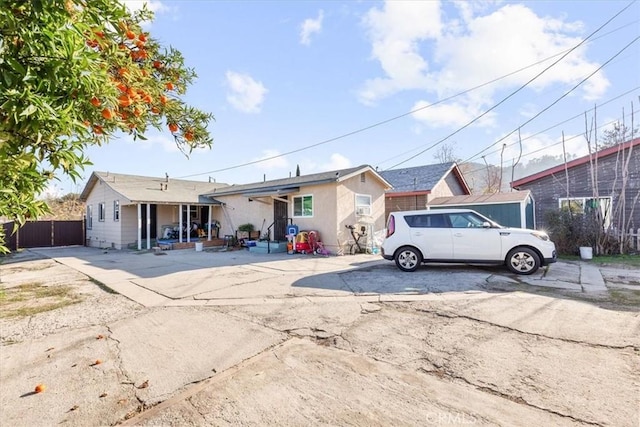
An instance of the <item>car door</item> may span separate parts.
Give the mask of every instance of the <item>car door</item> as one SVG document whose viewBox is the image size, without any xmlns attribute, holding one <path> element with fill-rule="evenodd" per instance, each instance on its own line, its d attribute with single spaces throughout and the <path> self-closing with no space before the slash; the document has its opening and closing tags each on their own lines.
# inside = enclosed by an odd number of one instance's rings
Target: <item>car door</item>
<svg viewBox="0 0 640 427">
<path fill-rule="evenodd" d="M 451 260 L 453 256 L 453 248 L 451 232 L 444 214 L 428 214 L 407 215 L 405 218 L 410 229 L 410 236 L 411 242 L 421 250 L 423 255 L 424 259 L 433 260 L 441 259 L 444 260 Z"/>
<path fill-rule="evenodd" d="M 486 220 L 472 212 L 449 213 L 448 215 L 451 226 L 453 251 L 453 259 L 460 261 L 494 261 L 501 260 L 502 256 L 500 229 L 498 228 L 486 227 Z"/>
</svg>

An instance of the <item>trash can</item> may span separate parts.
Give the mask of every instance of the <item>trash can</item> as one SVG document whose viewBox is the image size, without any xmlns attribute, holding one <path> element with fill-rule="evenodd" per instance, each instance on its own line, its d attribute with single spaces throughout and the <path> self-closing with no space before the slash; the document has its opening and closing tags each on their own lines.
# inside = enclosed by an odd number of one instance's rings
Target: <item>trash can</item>
<svg viewBox="0 0 640 427">
<path fill-rule="evenodd" d="M 580 252 L 580 255 L 583 260 L 591 260 L 593 257 L 593 251 L 592 247 L 581 247 L 579 248 Z"/>
<path fill-rule="evenodd" d="M 196 242 L 195 245 L 195 250 L 198 251 L 198 252 L 203 250 L 203 243 L 201 242 Z"/>
</svg>

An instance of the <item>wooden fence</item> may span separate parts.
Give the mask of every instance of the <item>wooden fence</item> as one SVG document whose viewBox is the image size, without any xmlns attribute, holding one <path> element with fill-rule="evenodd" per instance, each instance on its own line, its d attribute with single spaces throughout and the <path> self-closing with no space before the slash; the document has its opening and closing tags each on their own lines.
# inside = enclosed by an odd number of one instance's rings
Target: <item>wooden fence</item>
<svg viewBox="0 0 640 427">
<path fill-rule="evenodd" d="M 21 248 L 47 247 L 81 245 L 85 245 L 85 229 L 83 220 L 53 220 L 49 221 L 28 221 L 13 234 L 14 224 L 13 222 L 3 224 L 5 235 L 5 244 L 11 251 L 15 251 Z"/>
</svg>

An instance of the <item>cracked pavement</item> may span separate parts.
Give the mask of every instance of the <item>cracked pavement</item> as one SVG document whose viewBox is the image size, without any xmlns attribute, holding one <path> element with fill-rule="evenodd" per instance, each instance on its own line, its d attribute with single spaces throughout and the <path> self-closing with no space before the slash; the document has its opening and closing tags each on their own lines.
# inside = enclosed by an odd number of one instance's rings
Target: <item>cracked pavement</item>
<svg viewBox="0 0 640 427">
<path fill-rule="evenodd" d="M 16 269 L 3 265 L 3 284 L 17 284 L 20 276 L 32 280 L 36 271 L 49 278 L 60 276 L 78 283 L 79 291 L 90 295 L 80 304 L 18 320 L 0 319 L 0 425 L 230 425 L 535 425 L 636 426 L 640 424 L 640 308 L 636 305 L 615 305 L 604 294 L 582 299 L 583 291 L 529 285 L 493 267 L 433 267 L 408 275 L 380 263 L 362 262 L 338 268 L 345 259 L 317 258 L 287 267 L 287 259 L 268 264 L 241 264 L 235 277 L 232 265 L 193 269 L 203 259 L 188 262 L 192 275 L 182 275 L 167 265 L 151 275 L 161 257 L 151 258 L 152 267 L 144 268 L 145 255 L 131 255 L 118 264 L 100 254 L 98 261 L 85 258 L 88 266 L 75 269 L 52 260 L 24 261 L 42 264 L 40 269 Z M 163 290 L 164 305 L 156 306 L 158 293 L 147 308 L 116 294 L 106 294 L 84 275 L 94 270 L 95 277 L 130 278 L 137 264 L 135 282 L 144 277 L 149 289 Z M 629 287 L 637 283 L 636 278 L 612 269 L 603 274 Z M 273 298 L 255 298 L 249 290 L 262 286 L 256 294 L 275 292 Z M 38 394 L 31 392 L 36 383 L 45 383 L 48 391 Z M 131 268 L 102 270 L 107 263 Z M 135 289 L 133 295 L 149 295 Z"/>
</svg>

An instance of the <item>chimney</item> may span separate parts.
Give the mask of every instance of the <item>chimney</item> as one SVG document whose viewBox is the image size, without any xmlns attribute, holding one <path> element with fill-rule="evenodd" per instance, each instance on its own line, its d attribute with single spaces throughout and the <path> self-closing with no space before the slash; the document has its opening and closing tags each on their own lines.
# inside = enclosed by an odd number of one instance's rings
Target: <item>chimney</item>
<svg viewBox="0 0 640 427">
<path fill-rule="evenodd" d="M 165 180 L 168 184 L 169 180 L 169 176 L 168 173 L 165 173 Z"/>
</svg>

